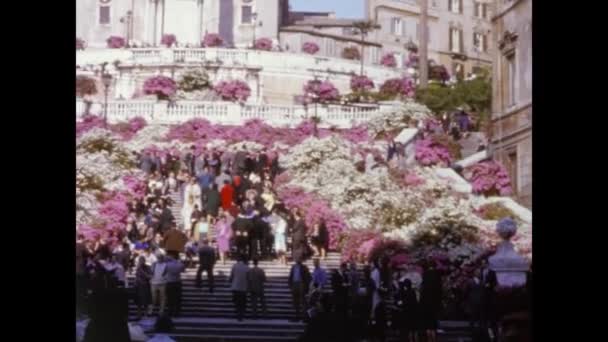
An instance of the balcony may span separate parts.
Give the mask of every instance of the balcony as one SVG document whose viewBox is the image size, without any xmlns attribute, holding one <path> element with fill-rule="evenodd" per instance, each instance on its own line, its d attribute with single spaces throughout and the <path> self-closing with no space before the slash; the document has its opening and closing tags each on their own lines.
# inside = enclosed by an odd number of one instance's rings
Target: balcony
<svg viewBox="0 0 608 342">
<path fill-rule="evenodd" d="M 248 104 L 242 105 L 237 103 L 216 101 L 179 101 L 170 105 L 166 102 L 160 102 L 149 100 L 117 100 L 108 102 L 108 122 L 114 123 L 128 120 L 138 116 L 145 118 L 150 124 L 178 124 L 196 118 L 206 119 L 215 124 L 239 125 L 248 120 L 259 119 L 275 127 L 295 126 L 305 119 L 315 116 L 321 118 L 319 127 L 328 127 L 347 128 L 364 122 L 386 110 L 390 110 L 399 105 L 395 103 L 389 103 L 377 105 L 356 105 L 352 106 L 330 105 L 311 105 L 307 107 L 300 105 L 282 105 Z M 103 103 L 95 103 L 91 106 L 90 114 L 103 116 Z M 81 99 L 76 99 L 76 120 L 82 116 L 85 106 Z"/>
</svg>

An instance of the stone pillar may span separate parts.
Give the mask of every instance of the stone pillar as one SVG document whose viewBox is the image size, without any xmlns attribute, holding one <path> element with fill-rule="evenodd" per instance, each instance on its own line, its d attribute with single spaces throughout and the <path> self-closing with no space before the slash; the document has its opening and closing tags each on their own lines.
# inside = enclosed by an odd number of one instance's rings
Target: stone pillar
<svg viewBox="0 0 608 342">
<path fill-rule="evenodd" d="M 526 273 L 529 269 L 529 265 L 527 261 L 515 251 L 514 246 L 509 240 L 516 234 L 517 228 L 515 221 L 510 218 L 504 218 L 498 222 L 496 231 L 503 240 L 498 246 L 496 253 L 489 259 L 489 267 L 496 273 L 498 285 L 502 287 L 520 287 L 526 285 Z"/>
</svg>

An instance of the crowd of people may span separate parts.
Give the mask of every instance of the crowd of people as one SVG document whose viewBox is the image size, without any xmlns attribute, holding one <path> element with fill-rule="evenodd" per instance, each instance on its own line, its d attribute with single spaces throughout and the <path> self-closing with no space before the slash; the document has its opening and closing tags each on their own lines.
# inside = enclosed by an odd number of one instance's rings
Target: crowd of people
<svg viewBox="0 0 608 342">
<path fill-rule="evenodd" d="M 418 291 L 412 285 L 417 282 L 406 270 L 391 270 L 386 260 L 378 260 L 360 270 L 355 263 L 343 264 L 330 275 L 321 265 L 327 254 L 329 238 L 324 222 L 317 222 L 309 229 L 300 210 L 285 208 L 273 191 L 273 181 L 280 171 L 277 156 L 265 150 L 256 153 L 248 152 L 245 146 L 235 153 L 223 153 L 211 150 L 196 154 L 195 146 L 180 158 L 145 152 L 138 156 L 140 166 L 147 176 L 146 196 L 129 204 L 129 217 L 124 233 L 110 233 L 109 237 L 86 241 L 82 235 L 77 236 L 76 259 L 78 315 L 96 316 L 95 308 L 106 302 L 104 295 L 113 291 L 122 293 L 120 301 L 135 300 L 138 318 L 145 316 L 176 317 L 180 315 L 182 291 L 181 274 L 189 267 L 195 267 L 194 258 L 198 256 L 196 286 L 203 287 L 203 273 L 207 275 L 209 292 L 214 293 L 214 265 L 230 258 L 237 260 L 232 268 L 229 280 L 237 319 L 243 320 L 249 296 L 254 318 L 267 313 L 264 289 L 267 275 L 258 265 L 260 260 L 271 260 L 286 265 L 289 255 L 293 261 L 288 278 L 296 319 L 310 322 L 304 339 L 326 340 L 334 334 L 344 334 L 332 340 L 345 340 L 347 334 L 384 340 L 387 328 L 393 327 L 401 332 L 402 339 L 408 341 L 435 341 L 442 298 L 441 275 L 430 263 L 426 266 Z M 496 333 L 496 320 L 492 312 L 492 294 L 496 285 L 496 276 L 485 268 L 470 283 L 468 311 L 473 327 L 488 331 L 490 336 Z M 184 200 L 179 217 L 173 216 L 171 196 L 177 192 Z M 349 324 L 350 329 L 326 331 L 328 324 Z M 117 310 L 126 322 L 128 315 L 127 304 Z M 314 257 L 314 269 L 310 271 L 303 261 Z M 130 283 L 127 275 L 134 271 L 134 282 Z"/>
<path fill-rule="evenodd" d="M 323 222 L 319 222 L 309 231 L 301 212 L 286 210 L 273 191 L 273 181 L 279 171 L 278 156 L 263 150 L 258 153 L 249 152 L 244 145 L 238 152 L 203 151 L 197 154 L 195 146 L 180 157 L 147 151 L 137 155 L 139 166 L 146 175 L 146 193 L 144 197 L 134 200 L 128 205 L 129 215 L 124 232 L 112 232 L 106 237 L 98 236 L 93 240 L 85 240 L 83 235 L 77 235 L 76 263 L 79 315 L 86 313 L 87 298 L 97 288 L 127 288 L 137 304 L 138 316 L 167 313 L 172 316 L 180 315 L 182 285 L 180 274 L 188 267 L 194 267 L 194 257 L 198 255 L 197 285 L 202 286 L 202 274 L 206 272 L 209 279 L 209 291 L 214 292 L 213 269 L 217 255 L 224 264 L 228 258 L 241 258 L 245 261 L 274 259 L 286 265 L 288 253 L 294 258 L 307 258 L 315 254 L 325 259 L 330 237 Z M 172 198 L 174 192 L 184 199 L 180 217 L 174 217 Z M 129 285 L 127 273 L 135 272 L 135 281 Z"/>
</svg>

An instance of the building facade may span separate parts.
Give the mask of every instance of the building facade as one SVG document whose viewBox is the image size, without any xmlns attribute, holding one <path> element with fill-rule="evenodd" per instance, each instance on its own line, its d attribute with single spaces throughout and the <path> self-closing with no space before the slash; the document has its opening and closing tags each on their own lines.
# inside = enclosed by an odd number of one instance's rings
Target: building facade
<svg viewBox="0 0 608 342">
<path fill-rule="evenodd" d="M 532 0 L 496 0 L 496 13 L 493 19 L 495 38 L 497 42 L 497 52 L 494 57 L 493 70 L 493 110 L 492 116 L 493 126 L 492 149 L 494 158 L 501 161 L 508 168 L 515 196 L 525 205 L 531 208 L 532 202 Z"/>
<path fill-rule="evenodd" d="M 267 37 L 277 41 L 280 24 L 288 10 L 288 0 L 282 0 L 129 0 L 125 1 L 113 0 L 77 0 L 77 36 L 85 40 L 90 47 L 105 47 L 107 38 L 111 36 L 120 36 L 139 45 L 159 45 L 163 34 L 174 34 L 181 45 L 199 45 L 205 33 L 218 33 L 228 46 L 244 47 L 251 46 L 254 37 Z"/>
<path fill-rule="evenodd" d="M 491 17 L 491 4 L 486 0 L 428 0 L 428 57 L 438 63 L 444 65 L 453 75 L 459 73 L 464 77 L 469 73 L 474 73 L 477 68 L 490 68 L 492 62 Z M 374 21 L 382 27 L 373 33 L 374 40 L 383 46 L 382 53 L 392 52 L 402 56 L 407 55 L 406 44 L 411 41 L 419 46 L 419 37 L 421 9 L 419 0 L 366 0 L 365 9 L 366 19 Z"/>
</svg>

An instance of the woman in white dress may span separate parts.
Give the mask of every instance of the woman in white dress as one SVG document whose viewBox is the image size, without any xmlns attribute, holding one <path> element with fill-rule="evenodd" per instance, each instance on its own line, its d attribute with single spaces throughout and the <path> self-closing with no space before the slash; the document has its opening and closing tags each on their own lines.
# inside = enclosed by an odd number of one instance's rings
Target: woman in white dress
<svg viewBox="0 0 608 342">
<path fill-rule="evenodd" d="M 286 238 L 287 224 L 286 220 L 279 215 L 276 208 L 271 216 L 271 226 L 273 230 L 274 237 L 275 251 L 278 257 L 281 264 L 286 265 Z"/>
<path fill-rule="evenodd" d="M 189 183 L 185 186 L 184 193 L 184 197 L 183 206 L 181 212 L 183 225 L 183 229 L 188 230 L 191 224 L 191 216 L 194 209 L 194 205 L 197 204 L 195 197 L 195 188 L 199 186 L 194 178 L 191 178 Z M 200 196 L 200 187 L 199 189 L 199 198 Z M 199 209 L 200 207 L 200 198 L 199 200 Z"/>
</svg>

